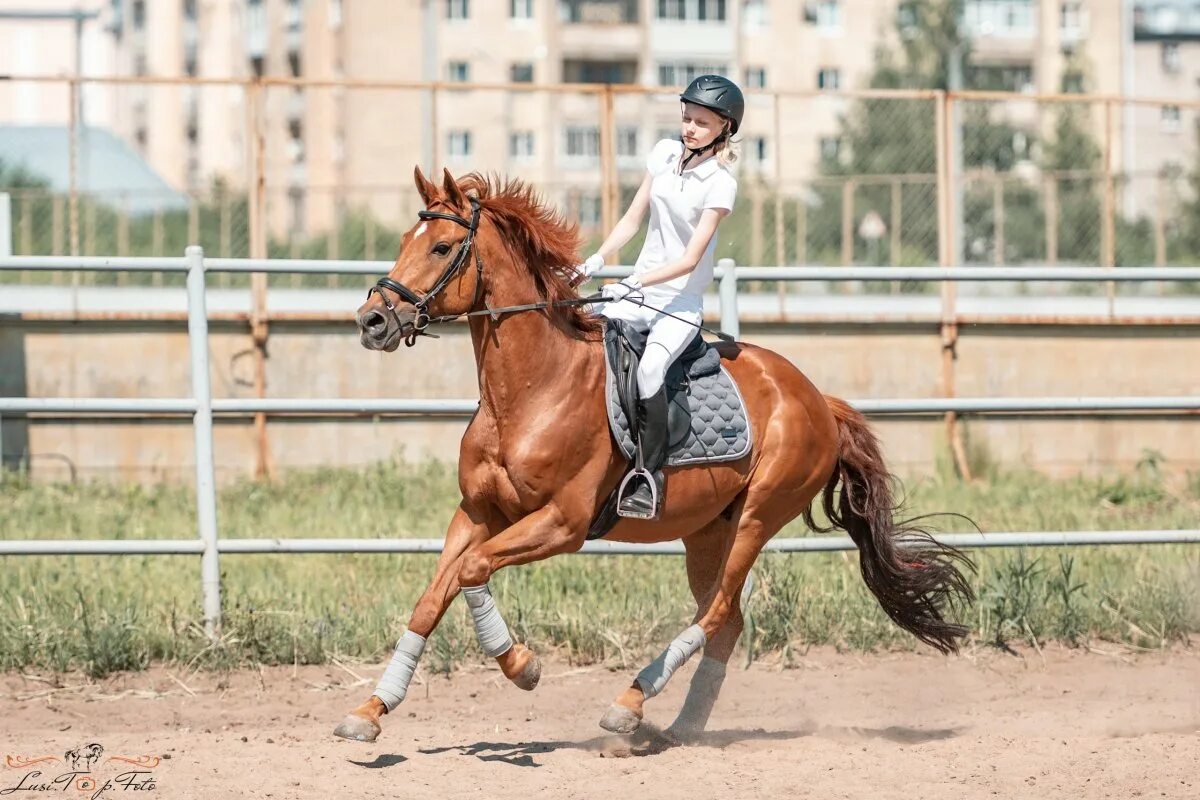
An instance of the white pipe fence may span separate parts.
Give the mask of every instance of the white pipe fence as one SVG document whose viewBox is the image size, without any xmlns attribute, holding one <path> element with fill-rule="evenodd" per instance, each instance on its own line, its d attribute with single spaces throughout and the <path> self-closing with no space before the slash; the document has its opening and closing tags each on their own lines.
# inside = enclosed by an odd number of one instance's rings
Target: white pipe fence
<svg viewBox="0 0 1200 800">
<path fill-rule="evenodd" d="M 214 415 L 248 413 L 470 415 L 478 405 L 476 400 L 334 399 L 284 398 L 258 399 L 216 399 L 211 396 L 205 292 L 205 272 L 241 272 L 385 274 L 392 262 L 223 259 L 205 259 L 201 247 L 191 246 L 183 258 L 0 257 L 0 270 L 85 271 L 174 271 L 187 273 L 189 347 L 193 390 L 191 398 L 0 398 L 0 414 L 139 414 L 191 416 L 194 425 L 198 539 L 0 540 L 0 555 L 100 555 L 167 554 L 200 555 L 205 625 L 211 632 L 220 622 L 219 553 L 440 553 L 443 543 L 437 539 L 220 539 L 217 521 L 212 429 Z M 976 267 L 809 267 L 739 268 L 729 259 L 718 265 L 721 328 L 738 337 L 737 282 L 743 280 L 826 281 L 867 280 L 964 281 L 1200 281 L 1200 268 Z M 1149 397 L 1086 397 L 863 399 L 852 404 L 865 413 L 882 414 L 1093 412 L 1192 412 L 1200 410 L 1200 397 Z M 939 541 L 961 548 L 988 547 L 1200 543 L 1199 530 L 1021 532 L 940 534 Z M 768 543 L 767 552 L 817 552 L 855 549 L 852 540 L 843 536 L 779 538 Z M 640 545 L 606 541 L 586 542 L 580 553 L 618 555 L 682 555 L 681 542 Z M 600 277 L 622 277 L 632 270 L 624 267 L 601 270 Z"/>
</svg>

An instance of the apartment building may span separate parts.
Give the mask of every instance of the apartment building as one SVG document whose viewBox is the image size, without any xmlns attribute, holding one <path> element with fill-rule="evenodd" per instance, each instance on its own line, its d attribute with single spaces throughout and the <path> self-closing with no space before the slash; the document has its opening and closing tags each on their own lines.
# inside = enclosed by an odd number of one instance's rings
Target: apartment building
<svg viewBox="0 0 1200 800">
<path fill-rule="evenodd" d="M 618 166 L 625 180 L 636 181 L 644 154 L 661 136 L 674 135 L 678 124 L 677 90 L 698 74 L 715 71 L 738 79 L 749 95 L 741 172 L 798 185 L 818 172 L 821 159 L 845 157 L 840 120 L 851 106 L 846 99 L 822 94 L 866 86 L 880 45 L 897 45 L 911 11 L 906 0 L 353 0 L 109 0 L 104 6 L 105 43 L 92 45 L 96 65 L 108 63 L 116 74 L 245 78 L 254 75 L 312 79 L 439 80 L 448 86 L 437 93 L 408 89 L 272 87 L 266 94 L 262 119 L 269 216 L 273 232 L 316 232 L 328 226 L 338 207 L 368 206 L 383 220 L 411 213 L 411 169 L 417 164 L 500 171 L 534 180 L 588 225 L 600 222 L 600 103 L 593 93 L 455 89 L 453 83 L 582 84 L 614 83 L 661 87 L 662 93 L 617 96 L 614 109 Z M 1131 88 L 1135 94 L 1195 97 L 1195 31 L 1180 22 L 1167 38 L 1163 26 L 1171 19 L 1187 19 L 1197 0 L 1132 0 L 1139 10 L 1136 45 L 1131 55 L 1122 0 L 965 0 L 963 23 L 972 40 L 964 76 L 970 86 L 1016 91 L 1121 93 Z M 213 85 L 196 87 L 121 86 L 109 92 L 104 122 L 119 132 L 175 187 L 202 192 L 217 178 L 244 187 L 253 140 L 249 98 L 241 87 Z M 1156 124 L 1166 139 L 1154 158 L 1171 158 L 1181 147 L 1171 111 Z M 1138 118 L 1138 139 L 1114 143 L 1115 166 L 1122 167 L 1126 145 L 1141 153 L 1145 122 Z M 763 89 L 808 92 L 776 103 Z M 1189 129 L 1187 114 L 1178 114 L 1178 129 Z"/>
</svg>

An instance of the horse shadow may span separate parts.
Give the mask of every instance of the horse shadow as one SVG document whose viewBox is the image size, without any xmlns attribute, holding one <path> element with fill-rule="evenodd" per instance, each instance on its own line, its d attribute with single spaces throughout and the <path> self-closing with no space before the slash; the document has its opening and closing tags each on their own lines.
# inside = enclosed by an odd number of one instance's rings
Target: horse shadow
<svg viewBox="0 0 1200 800">
<path fill-rule="evenodd" d="M 629 736 L 603 735 L 580 741 L 554 740 L 519 742 L 481 741 L 470 744 L 458 744 L 421 748 L 417 751 L 423 755 L 436 755 L 453 751 L 486 762 L 496 762 L 524 768 L 539 768 L 544 766 L 537 757 L 563 750 L 574 750 L 611 758 L 645 757 L 658 755 L 678 747 L 705 747 L 721 749 L 746 742 L 788 741 L 811 736 L 879 739 L 903 745 L 912 745 L 949 739 L 960 734 L 961 728 L 926 729 L 897 726 L 878 728 L 822 726 L 810 725 L 794 729 L 777 730 L 753 729 L 725 729 L 708 731 L 682 742 L 667 732 L 644 723 L 637 732 Z M 390 754 L 379 756 L 372 762 L 350 762 L 366 768 L 377 769 L 394 766 L 409 760 L 404 755 Z"/>
</svg>

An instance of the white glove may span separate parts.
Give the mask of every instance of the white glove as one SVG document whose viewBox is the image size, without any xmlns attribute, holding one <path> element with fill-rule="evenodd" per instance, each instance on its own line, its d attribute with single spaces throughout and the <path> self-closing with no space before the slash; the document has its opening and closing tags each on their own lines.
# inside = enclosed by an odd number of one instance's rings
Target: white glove
<svg viewBox="0 0 1200 800">
<path fill-rule="evenodd" d="M 577 267 L 577 271 L 586 278 L 589 278 L 606 265 L 604 259 L 599 253 L 595 253 L 587 258 L 582 264 Z"/>
<path fill-rule="evenodd" d="M 601 294 L 605 297 L 612 301 L 618 301 L 632 294 L 640 294 L 641 286 L 640 282 L 637 277 L 632 275 L 627 277 L 618 283 L 611 283 L 604 285 L 601 289 Z"/>
</svg>

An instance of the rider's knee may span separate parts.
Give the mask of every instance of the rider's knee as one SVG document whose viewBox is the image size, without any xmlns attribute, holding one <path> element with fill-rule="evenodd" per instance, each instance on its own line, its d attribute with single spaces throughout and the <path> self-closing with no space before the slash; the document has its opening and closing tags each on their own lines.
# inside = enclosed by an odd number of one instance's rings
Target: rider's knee
<svg viewBox="0 0 1200 800">
<path fill-rule="evenodd" d="M 640 397 L 651 397 L 660 390 L 665 380 L 665 373 L 670 363 L 670 352 L 664 347 L 652 342 L 646 349 L 639 362 L 637 375 Z"/>
</svg>

